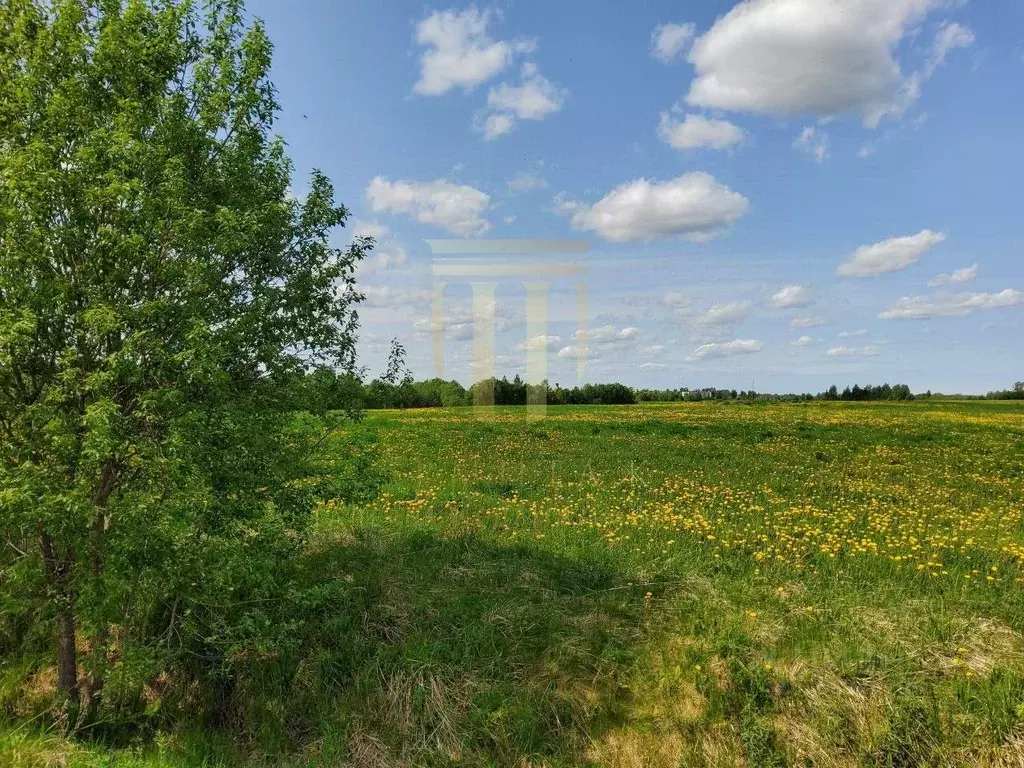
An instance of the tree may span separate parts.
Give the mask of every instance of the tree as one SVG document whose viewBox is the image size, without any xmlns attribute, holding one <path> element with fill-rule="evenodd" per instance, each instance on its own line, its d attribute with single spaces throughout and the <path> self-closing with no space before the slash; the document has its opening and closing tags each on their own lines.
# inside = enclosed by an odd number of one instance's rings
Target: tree
<svg viewBox="0 0 1024 768">
<path fill-rule="evenodd" d="M 0 590 L 18 589 L 19 599 L 38 593 L 56 636 L 59 690 L 71 715 L 80 702 L 76 632 L 90 637 L 85 698 L 95 710 L 107 678 L 109 642 L 115 629 L 122 661 L 136 644 L 149 644 L 137 658 L 152 659 L 171 645 L 196 641 L 203 664 L 214 664 L 211 648 L 244 647 L 256 605 L 274 580 L 258 572 L 299 541 L 309 501 L 291 480 L 301 474 L 305 447 L 286 427 L 301 373 L 321 366 L 350 371 L 354 365 L 354 266 L 373 242 L 365 238 L 344 251 L 329 246 L 329 234 L 348 217 L 324 174 L 313 172 L 301 201 L 292 194 L 292 166 L 271 127 L 278 107 L 268 75 L 272 47 L 259 21 L 245 26 L 241 0 L 216 0 L 201 13 L 189 0 L 8 0 L 0 14 L 0 525 L 6 536 Z"/>
<path fill-rule="evenodd" d="M 411 381 L 412 377 L 406 362 L 407 353 L 404 347 L 397 338 L 392 338 L 385 372 L 380 379 L 386 384 L 395 387 L 407 381 Z"/>
</svg>

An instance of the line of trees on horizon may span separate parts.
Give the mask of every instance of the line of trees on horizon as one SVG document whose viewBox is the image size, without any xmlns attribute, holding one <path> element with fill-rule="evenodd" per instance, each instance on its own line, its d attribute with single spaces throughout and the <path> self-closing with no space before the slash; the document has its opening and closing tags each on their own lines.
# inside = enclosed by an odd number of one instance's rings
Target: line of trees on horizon
<svg viewBox="0 0 1024 768">
<path fill-rule="evenodd" d="M 1024 382 L 1017 382 L 1012 389 L 991 392 L 985 395 L 952 395 L 929 391 L 915 394 L 907 384 L 853 385 L 840 389 L 834 385 L 819 393 L 773 393 L 708 387 L 698 388 L 681 387 L 664 389 L 634 388 L 619 382 L 585 384 L 569 388 L 547 382 L 532 385 L 519 376 L 486 379 L 466 387 L 458 381 L 435 378 L 417 381 L 400 368 L 366 383 L 353 374 L 333 376 L 328 372 L 318 371 L 315 376 L 320 377 L 314 388 L 327 407 L 333 402 L 351 404 L 355 402 L 363 409 L 407 409 L 480 405 L 521 406 L 529 404 L 566 405 L 618 405 L 663 402 L 801 402 L 824 401 L 849 402 L 885 401 L 898 402 L 933 399 L 1024 400 Z"/>
</svg>

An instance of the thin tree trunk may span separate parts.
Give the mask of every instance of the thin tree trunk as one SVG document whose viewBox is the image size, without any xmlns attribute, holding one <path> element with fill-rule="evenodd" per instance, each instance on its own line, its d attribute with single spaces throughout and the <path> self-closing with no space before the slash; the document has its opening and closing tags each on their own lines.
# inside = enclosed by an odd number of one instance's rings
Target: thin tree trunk
<svg viewBox="0 0 1024 768">
<path fill-rule="evenodd" d="M 98 594 L 101 590 L 100 578 L 103 570 L 106 538 L 107 520 L 106 508 L 115 486 L 117 475 L 116 463 L 112 460 L 108 460 L 104 463 L 94 500 L 97 508 L 93 526 L 93 548 L 91 560 L 91 570 Z M 91 643 L 92 671 L 87 687 L 88 717 L 93 718 L 98 712 L 105 683 L 106 652 L 109 635 L 109 625 L 104 621 Z"/>
<path fill-rule="evenodd" d="M 63 558 L 58 558 L 54 550 L 53 541 L 41 521 L 37 527 L 41 553 L 43 557 L 48 585 L 57 608 L 58 628 L 58 681 L 57 688 L 63 700 L 61 705 L 70 728 L 77 720 L 80 695 L 77 667 L 75 604 L 74 593 L 68 587 L 75 556 L 74 548 L 69 548 Z"/>
<path fill-rule="evenodd" d="M 77 673 L 77 652 L 75 642 L 76 624 L 73 607 L 69 603 L 59 609 L 58 614 L 59 625 L 58 630 L 58 690 L 69 698 L 77 702 L 79 694 L 79 685 Z"/>
</svg>

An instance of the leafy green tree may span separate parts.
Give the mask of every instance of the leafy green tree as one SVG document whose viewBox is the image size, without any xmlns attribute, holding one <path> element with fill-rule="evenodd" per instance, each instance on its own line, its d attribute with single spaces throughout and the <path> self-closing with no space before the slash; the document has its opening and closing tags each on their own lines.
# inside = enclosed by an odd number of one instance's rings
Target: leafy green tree
<svg viewBox="0 0 1024 768">
<path fill-rule="evenodd" d="M 404 347 L 397 338 L 392 338 L 385 372 L 381 378 L 382 382 L 393 387 L 398 386 L 407 381 L 412 381 L 412 376 L 406 362 L 407 353 Z"/>
<path fill-rule="evenodd" d="M 300 540 L 309 499 L 298 485 L 307 449 L 287 427 L 301 373 L 321 366 L 349 371 L 354 366 L 354 266 L 373 242 L 363 239 L 344 251 L 330 246 L 329 233 L 347 219 L 326 176 L 314 171 L 300 200 L 291 191 L 293 168 L 271 126 L 278 107 L 268 75 L 272 46 L 259 21 L 246 25 L 240 0 L 215 0 L 200 8 L 186 0 L 6 0 L 0 12 L 0 527 L 6 540 L 0 562 L 0 614 L 38 616 L 40 621 L 8 621 L 27 643 L 42 628 L 54 638 L 64 709 L 97 708 L 116 651 L 119 668 L 152 674 L 173 647 L 209 669 L 273 644 L 259 606 L 278 585 L 270 566 Z M 75 636 L 89 637 L 89 657 L 79 659 Z M 80 682 L 77 664 L 84 664 L 89 679 Z"/>
</svg>

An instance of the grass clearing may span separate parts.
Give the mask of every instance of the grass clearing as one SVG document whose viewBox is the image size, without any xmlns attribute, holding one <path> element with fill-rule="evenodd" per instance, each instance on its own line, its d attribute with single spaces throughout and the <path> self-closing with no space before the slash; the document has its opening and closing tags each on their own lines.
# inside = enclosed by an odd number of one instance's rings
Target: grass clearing
<svg viewBox="0 0 1024 768">
<path fill-rule="evenodd" d="M 3 752 L 29 755 L 17 765 L 51 764 L 230 764 L 240 760 L 293 765 L 412 766 L 499 765 L 517 766 L 888 765 L 1020 765 L 1024 759 L 1024 613 L 1021 560 L 1024 555 L 1024 406 L 1004 403 L 729 405 L 697 404 L 551 408 L 546 419 L 529 423 L 522 408 L 496 409 L 485 420 L 469 409 L 371 413 L 355 432 L 373 431 L 389 478 L 377 500 L 359 505 L 324 503 L 299 574 L 325 593 L 306 630 L 299 668 L 276 669 L 270 664 L 234 697 L 224 722 L 243 738 L 199 752 L 182 735 L 128 752 L 98 747 L 71 747 L 8 730 Z M 354 436 L 341 434 L 328 451 L 341 452 Z"/>
</svg>

